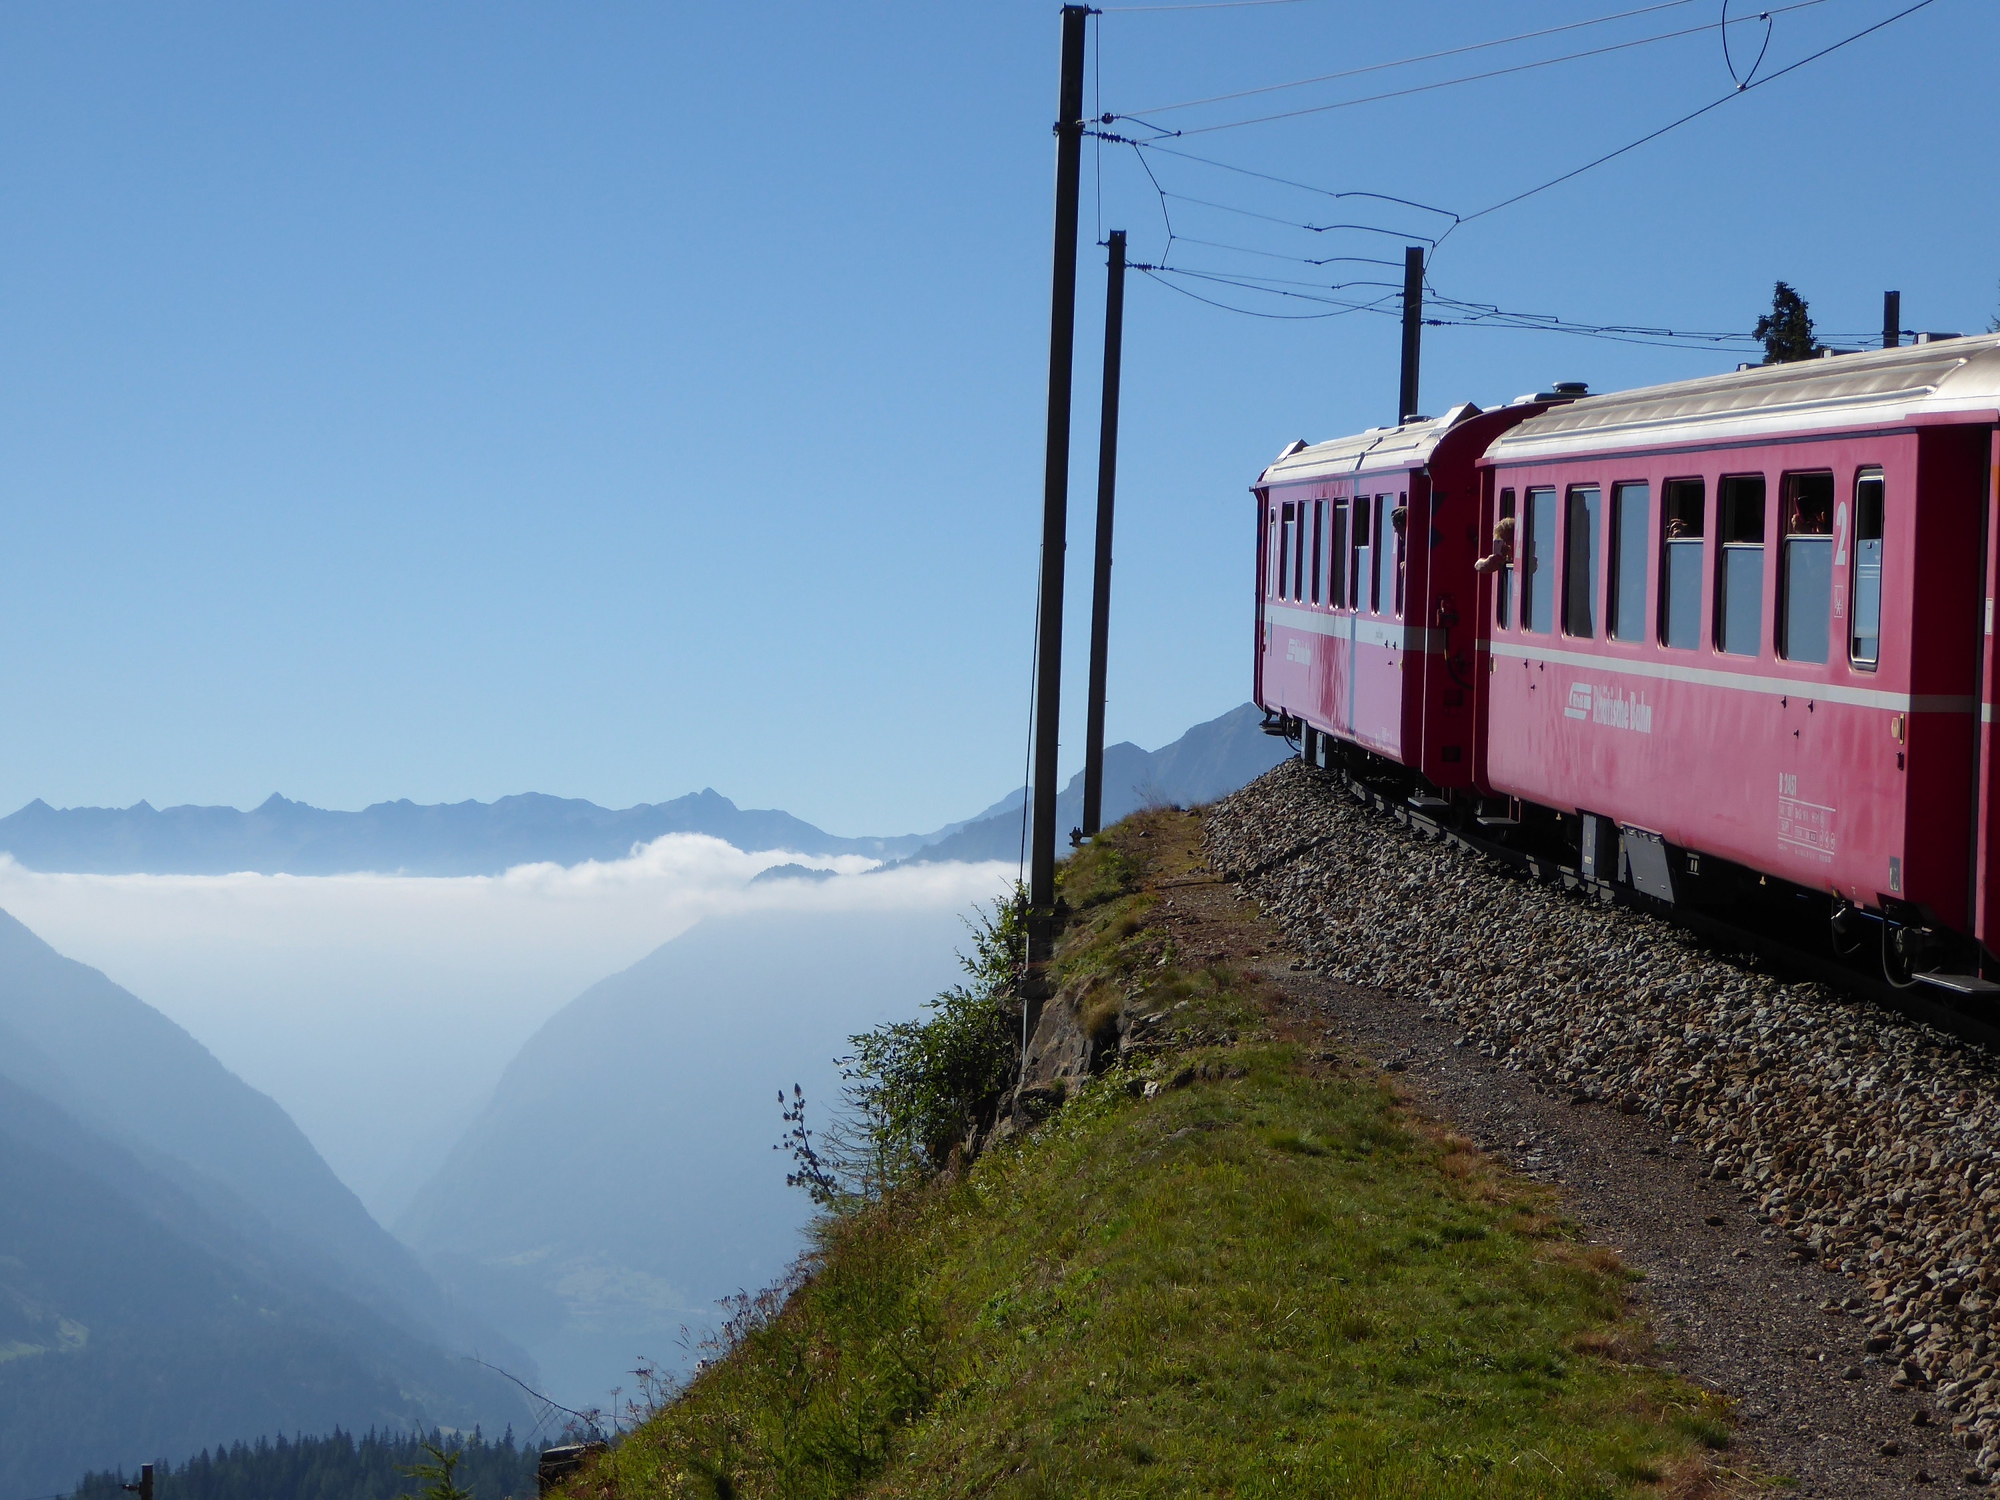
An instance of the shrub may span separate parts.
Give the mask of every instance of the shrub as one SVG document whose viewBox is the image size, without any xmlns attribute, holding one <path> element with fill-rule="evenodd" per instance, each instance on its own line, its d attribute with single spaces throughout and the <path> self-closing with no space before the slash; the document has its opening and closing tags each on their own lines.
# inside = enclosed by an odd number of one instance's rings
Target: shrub
<svg viewBox="0 0 2000 1500">
<path fill-rule="evenodd" d="M 931 1001 L 924 1019 L 882 1025 L 851 1038 L 856 1052 L 847 1062 L 850 1143 L 845 1163 L 849 1176 L 873 1177 L 890 1179 L 903 1172 L 934 1173 L 944 1167 L 952 1150 L 990 1118 L 1014 1076 L 1021 1014 L 1018 990 L 1026 959 L 1025 900 L 1018 890 L 1013 900 L 1000 900 L 967 924 L 973 935 L 972 953 L 960 955 L 970 982 L 949 988 Z"/>
</svg>

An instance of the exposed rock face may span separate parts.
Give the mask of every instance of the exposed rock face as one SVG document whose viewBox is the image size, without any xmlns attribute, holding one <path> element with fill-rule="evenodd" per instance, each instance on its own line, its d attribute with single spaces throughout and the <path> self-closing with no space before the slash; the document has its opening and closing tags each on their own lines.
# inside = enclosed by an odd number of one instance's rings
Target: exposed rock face
<svg viewBox="0 0 2000 1500">
<path fill-rule="evenodd" d="M 2000 1290 L 1994 1223 L 2000 1198 L 2000 1063 L 1980 1049 L 1815 984 L 1785 982 L 1751 961 L 1721 955 L 1665 923 L 1528 882 L 1450 844 L 1430 841 L 1358 803 L 1329 778 L 1291 761 L 1213 808 L 1205 824 L 1209 854 L 1219 872 L 1236 873 L 1313 967 L 1349 984 L 1396 992 L 1424 1003 L 1470 1047 L 1580 1104 L 1602 1103 L 1643 1117 L 1702 1153 L 1712 1178 L 1733 1183 L 1770 1238 L 1847 1281 L 1833 1293 L 1867 1327 L 1864 1360 L 1898 1383 L 1926 1387 L 1964 1430 L 1978 1478 L 2000 1472 L 2000 1388 L 1994 1312 Z"/>
</svg>

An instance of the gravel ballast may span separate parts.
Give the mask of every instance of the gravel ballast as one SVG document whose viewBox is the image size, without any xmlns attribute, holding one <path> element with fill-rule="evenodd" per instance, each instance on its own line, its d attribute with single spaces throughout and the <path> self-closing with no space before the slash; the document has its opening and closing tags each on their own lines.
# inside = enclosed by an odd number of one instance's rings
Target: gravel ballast
<svg viewBox="0 0 2000 1500">
<path fill-rule="evenodd" d="M 1447 841 L 1429 839 L 1357 800 L 1335 779 L 1292 761 L 1214 807 L 1205 821 L 1209 857 L 1221 875 L 1238 880 L 1313 970 L 1348 986 L 1384 991 L 1425 1007 L 1457 1043 L 1570 1104 L 1601 1106 L 1652 1124 L 1664 1144 L 1697 1154 L 1706 1177 L 1736 1190 L 1766 1240 L 1824 1271 L 1829 1305 L 1856 1319 L 1852 1376 L 1922 1391 L 1964 1431 L 1968 1480 L 2000 1475 L 2000 1354 L 1992 1349 L 2000 1270 L 1992 1261 L 1994 1204 L 2000 1203 L 2000 1063 L 1984 1051 L 1868 1003 L 1776 975 L 1756 960 L 1721 954 L 1666 922 L 1521 877 Z"/>
</svg>

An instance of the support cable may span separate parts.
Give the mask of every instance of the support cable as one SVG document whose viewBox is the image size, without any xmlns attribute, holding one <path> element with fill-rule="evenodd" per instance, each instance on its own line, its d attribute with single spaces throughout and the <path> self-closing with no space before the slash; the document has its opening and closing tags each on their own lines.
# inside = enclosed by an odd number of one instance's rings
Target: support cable
<svg viewBox="0 0 2000 1500">
<path fill-rule="evenodd" d="M 1442 88 L 1457 88 L 1462 84 L 1479 84 L 1497 78 L 1554 67 L 1565 62 L 1578 62 L 1661 42 L 1672 42 L 1710 30 L 1710 21 L 1697 26 L 1684 26 L 1680 29 L 1587 48 L 1581 52 L 1567 52 L 1555 58 L 1542 58 L 1451 78 L 1439 78 L 1427 84 L 1411 84 L 1406 88 L 1397 88 L 1323 104 L 1307 104 L 1295 110 L 1279 110 L 1273 114 L 1253 114 L 1242 120 L 1228 120 L 1204 126 L 1189 126 L 1183 130 L 1165 130 L 1145 118 L 1143 110 L 1103 117 L 1107 120 L 1134 120 L 1175 139 L 1213 134 L 1219 130 L 1232 130 L 1256 124 L 1271 124 L 1276 120 L 1295 120 L 1309 114 L 1327 114 L 1333 110 L 1351 110 L 1362 104 L 1378 104 L 1396 98 L 1409 98 L 1415 94 L 1433 94 Z M 1778 6 L 1754 16 L 1739 16 L 1734 20 L 1724 20 L 1724 26 L 1752 26 L 1761 20 L 1770 26 L 1770 17 L 1825 4 L 1827 0 L 1795 0 L 1790 6 Z M 1764 44 L 1771 46 L 1767 29 Z"/>
<path fill-rule="evenodd" d="M 1515 205 L 1592 170 L 1657 139 L 1755 89 L 1763 87 L 1928 7 L 1935 0 L 1916 0 L 1904 9 L 1761 78 L 1739 84 L 1728 93 L 1641 137 L 1558 176 L 1466 216 L 1446 232 L 1446 237 L 1462 225 Z"/>
<path fill-rule="evenodd" d="M 1368 64 L 1321 75 L 1131 111 L 1132 116 L 1145 116 L 1273 93 L 1442 59 L 1612 22 L 1696 3 L 1696 0 L 1659 0 L 1653 4 L 1604 16 L 1380 63 Z"/>
</svg>

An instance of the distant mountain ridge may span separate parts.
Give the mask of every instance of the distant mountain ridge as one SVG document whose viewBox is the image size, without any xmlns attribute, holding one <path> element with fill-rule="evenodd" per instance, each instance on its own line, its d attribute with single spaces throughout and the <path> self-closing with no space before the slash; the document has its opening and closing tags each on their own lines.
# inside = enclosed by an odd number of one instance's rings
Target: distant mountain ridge
<svg viewBox="0 0 2000 1500">
<path fill-rule="evenodd" d="M 1262 733 L 1263 713 L 1248 702 L 1218 718 L 1191 728 L 1170 744 L 1150 753 L 1127 741 L 1106 747 L 1104 755 L 1102 821 L 1107 827 L 1146 805 L 1158 804 L 1191 806 L 1215 800 L 1248 784 L 1292 753 L 1286 742 Z M 945 837 L 934 840 L 903 859 L 905 863 L 1018 859 L 1022 845 L 1022 809 L 1027 793 L 1023 788 Z M 1082 772 L 1074 776 L 1057 798 L 1057 839 L 1059 855 L 1067 851 L 1070 831 L 1082 823 Z"/>
<path fill-rule="evenodd" d="M 526 863 L 622 860 L 637 845 L 674 833 L 709 834 L 745 850 L 783 849 L 810 855 L 858 854 L 888 860 L 914 852 L 935 834 L 857 839 L 831 835 L 783 811 L 742 809 L 711 788 L 666 802 L 609 810 L 588 801 L 528 793 L 493 801 L 422 805 L 406 800 L 378 803 L 358 812 L 322 810 L 275 794 L 254 810 L 202 806 L 56 809 L 38 799 L 0 821 L 0 848 L 31 870 L 102 874 L 265 874 L 328 875 L 367 871 L 430 876 L 491 875 Z"/>
<path fill-rule="evenodd" d="M 200 806 L 55 809 L 39 798 L 0 820 L 0 849 L 31 870 L 63 873 L 212 875 L 245 872 L 312 876 L 368 872 L 432 876 L 492 875 L 528 863 L 573 864 L 626 858 L 634 846 L 674 833 L 710 834 L 744 851 L 782 850 L 817 856 L 854 854 L 889 862 L 1009 859 L 1019 853 L 1021 790 L 966 820 L 923 834 L 870 837 L 834 836 L 782 810 L 742 808 L 710 787 L 670 801 L 610 810 L 585 800 L 534 793 L 450 804 L 378 803 L 357 812 L 318 809 L 274 794 L 254 810 Z M 1151 753 L 1126 741 L 1106 749 L 1104 821 L 1114 822 L 1150 799 L 1191 805 L 1232 792 L 1283 758 L 1285 747 L 1261 734 L 1259 710 L 1247 703 Z M 1059 798 L 1059 839 L 1081 819 L 1081 773 Z"/>
</svg>

